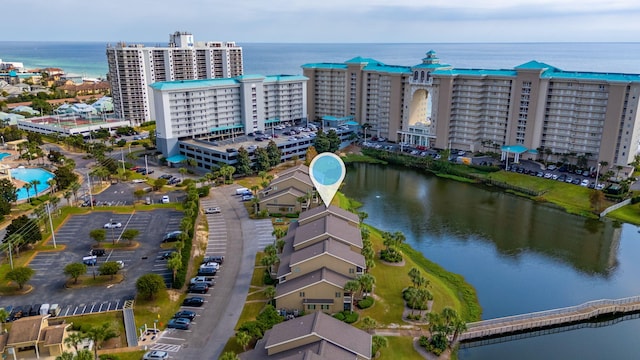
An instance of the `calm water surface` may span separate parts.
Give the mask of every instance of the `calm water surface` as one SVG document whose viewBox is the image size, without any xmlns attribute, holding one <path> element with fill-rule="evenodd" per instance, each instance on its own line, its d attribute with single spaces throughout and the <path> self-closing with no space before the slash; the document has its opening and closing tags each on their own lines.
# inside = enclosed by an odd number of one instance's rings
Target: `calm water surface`
<svg viewBox="0 0 640 360">
<path fill-rule="evenodd" d="M 360 164 L 348 167 L 344 192 L 364 204 L 363 209 L 369 216 L 366 222 L 383 230 L 404 232 L 409 244 L 450 271 L 461 274 L 476 288 L 485 319 L 575 305 L 592 300 L 640 295 L 640 235 L 636 226 L 620 225 L 610 221 L 594 221 L 567 214 L 560 210 L 511 195 L 474 185 L 447 180 L 405 169 L 379 165 Z M 514 358 L 525 359 L 563 359 L 640 358 L 639 334 L 640 320 L 628 320 L 612 326 L 585 329 L 462 350 L 460 359 Z"/>
</svg>

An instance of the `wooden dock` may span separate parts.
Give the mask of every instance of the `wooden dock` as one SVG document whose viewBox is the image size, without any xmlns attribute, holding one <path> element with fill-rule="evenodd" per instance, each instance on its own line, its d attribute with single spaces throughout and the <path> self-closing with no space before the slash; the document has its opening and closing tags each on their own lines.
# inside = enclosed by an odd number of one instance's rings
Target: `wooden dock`
<svg viewBox="0 0 640 360">
<path fill-rule="evenodd" d="M 640 312 L 640 295 L 616 300 L 606 299 L 591 301 L 580 305 L 525 314 L 480 321 L 467 324 L 467 331 L 459 335 L 458 342 L 473 341 L 484 338 L 507 336 L 511 334 L 535 331 L 539 329 L 557 327 L 582 322 L 605 315 L 623 314 Z"/>
</svg>

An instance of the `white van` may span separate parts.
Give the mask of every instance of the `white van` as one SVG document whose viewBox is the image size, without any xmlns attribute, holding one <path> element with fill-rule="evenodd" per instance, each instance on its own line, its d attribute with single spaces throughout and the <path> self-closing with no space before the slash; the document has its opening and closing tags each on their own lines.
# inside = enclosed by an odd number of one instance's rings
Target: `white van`
<svg viewBox="0 0 640 360">
<path fill-rule="evenodd" d="M 42 304 L 40 308 L 40 315 L 48 315 L 50 310 L 50 304 L 46 303 L 44 304 Z"/>
<path fill-rule="evenodd" d="M 243 188 L 245 187 L 237 189 L 236 190 L 236 195 L 243 195 L 247 192 L 249 192 L 251 191 L 247 188 Z"/>
<path fill-rule="evenodd" d="M 49 314 L 53 317 L 58 316 L 61 310 L 59 304 L 52 304 L 49 309 Z"/>
</svg>

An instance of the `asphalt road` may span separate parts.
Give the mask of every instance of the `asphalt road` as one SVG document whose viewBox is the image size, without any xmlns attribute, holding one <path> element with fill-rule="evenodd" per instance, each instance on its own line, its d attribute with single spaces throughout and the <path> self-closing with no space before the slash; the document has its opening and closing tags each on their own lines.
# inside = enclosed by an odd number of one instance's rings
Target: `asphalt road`
<svg viewBox="0 0 640 360">
<path fill-rule="evenodd" d="M 213 188 L 208 198 L 202 199 L 202 207 L 220 206 L 223 213 L 207 215 L 210 228 L 209 240 L 206 253 L 212 255 L 225 255 L 225 260 L 216 278 L 216 285 L 205 297 L 205 305 L 200 308 L 187 308 L 196 312 L 197 316 L 190 330 L 169 330 L 162 334 L 152 349 L 162 349 L 178 351 L 177 353 L 170 353 L 172 358 L 189 360 L 218 359 L 227 341 L 235 333 L 234 328 L 240 316 L 248 293 L 253 271 L 256 253 L 274 240 L 271 234 L 273 229 L 269 219 L 261 220 L 250 220 L 244 205 L 235 194 L 236 185 Z M 226 234 L 226 244 L 221 239 L 220 234 Z"/>
</svg>

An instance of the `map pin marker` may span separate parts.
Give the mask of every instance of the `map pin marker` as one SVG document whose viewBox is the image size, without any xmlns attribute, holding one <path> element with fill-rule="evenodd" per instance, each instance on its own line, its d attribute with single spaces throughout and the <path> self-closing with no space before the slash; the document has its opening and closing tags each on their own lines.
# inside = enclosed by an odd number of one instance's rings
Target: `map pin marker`
<svg viewBox="0 0 640 360">
<path fill-rule="evenodd" d="M 309 171 L 311 180 L 322 199 L 326 207 L 328 207 L 340 186 L 346 174 L 346 169 L 344 164 L 340 157 L 332 153 L 326 152 L 318 155 L 312 160 L 309 167 Z"/>
</svg>

